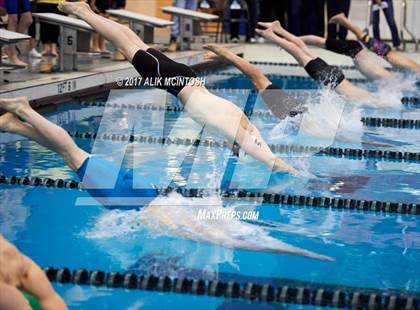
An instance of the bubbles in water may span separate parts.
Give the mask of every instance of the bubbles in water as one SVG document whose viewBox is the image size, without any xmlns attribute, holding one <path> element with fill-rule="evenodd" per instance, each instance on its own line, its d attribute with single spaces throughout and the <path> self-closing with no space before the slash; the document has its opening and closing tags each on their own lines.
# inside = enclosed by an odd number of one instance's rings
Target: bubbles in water
<svg viewBox="0 0 420 310">
<path fill-rule="evenodd" d="M 396 74 L 393 78 L 377 82 L 378 86 L 378 90 L 375 95 L 378 97 L 384 108 L 391 108 L 400 109 L 401 105 L 401 100 L 404 96 L 404 92 L 417 92 L 417 88 L 416 83 L 417 79 L 415 74 L 405 74 L 407 75 L 400 74 Z"/>
</svg>

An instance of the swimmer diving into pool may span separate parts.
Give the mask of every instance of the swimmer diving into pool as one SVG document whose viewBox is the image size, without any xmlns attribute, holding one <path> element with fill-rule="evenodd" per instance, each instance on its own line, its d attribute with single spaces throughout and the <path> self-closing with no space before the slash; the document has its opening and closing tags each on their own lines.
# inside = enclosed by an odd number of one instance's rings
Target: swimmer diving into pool
<svg viewBox="0 0 420 310">
<path fill-rule="evenodd" d="M 367 78 L 373 80 L 386 80 L 395 77 L 395 75 L 389 71 L 380 64 L 377 63 L 374 58 L 360 42 L 355 40 L 344 40 L 332 38 L 325 38 L 314 35 L 306 35 L 298 37 L 309 45 L 313 45 L 333 52 L 339 54 L 347 56 L 351 58 L 356 68 Z"/>
<path fill-rule="evenodd" d="M 54 290 L 48 279 L 42 269 L 28 257 L 20 253 L 16 247 L 10 243 L 0 234 L 0 309 L 38 310 L 63 310 L 67 309 L 66 305 L 59 295 Z"/>
<path fill-rule="evenodd" d="M 133 170 L 122 168 L 108 160 L 90 154 L 79 148 L 66 131 L 62 128 L 51 122 L 35 111 L 30 105 L 26 96 L 10 99 L 0 99 L 0 111 L 8 111 L 0 117 L 0 131 L 18 134 L 34 141 L 59 154 L 70 168 L 77 173 L 84 186 L 89 183 L 85 188 L 88 193 L 106 207 L 126 209 L 122 203 L 125 199 L 140 198 L 143 204 L 134 206 L 130 205 L 131 209 L 139 209 L 147 220 L 159 224 L 162 228 L 178 236 L 201 242 L 206 242 L 239 249 L 299 255 L 315 259 L 333 261 L 329 257 L 289 245 L 263 233 L 256 234 L 250 233 L 245 236 L 240 234 L 237 229 L 238 225 L 246 231 L 254 232 L 248 224 L 241 221 L 236 221 L 229 224 L 223 223 L 214 229 L 204 221 L 199 221 L 186 210 L 182 210 L 183 214 L 180 221 L 170 217 L 170 205 L 166 208 L 162 203 L 157 191 L 149 184 L 140 178 L 136 179 L 136 188 L 133 188 Z M 104 182 L 115 179 L 116 175 L 117 179 L 113 188 L 103 187 Z"/>
<path fill-rule="evenodd" d="M 246 75 L 253 84 L 261 96 L 264 102 L 274 115 L 281 120 L 290 117 L 292 118 L 300 114 L 303 114 L 307 112 L 307 105 L 303 102 L 301 102 L 282 90 L 268 79 L 258 67 L 250 63 L 246 60 L 230 51 L 227 47 L 212 44 L 208 44 L 203 47 L 211 52 L 204 54 L 204 58 L 211 59 L 217 56 L 221 57 L 226 61 L 233 65 Z M 360 141 L 361 144 L 384 147 L 390 147 L 393 145 L 371 141 Z M 340 141 L 360 143 L 360 142 L 341 135 L 336 135 L 335 139 Z M 320 116 L 310 122 L 317 123 L 322 127 L 329 126 L 321 116 Z M 314 131 L 302 125 L 301 129 L 310 135 L 317 135 L 317 131 Z"/>
<path fill-rule="evenodd" d="M 280 22 L 275 21 L 273 22 L 259 22 L 258 24 L 266 29 L 265 30 L 257 29 L 256 30 L 260 35 L 278 45 L 291 54 L 313 79 L 318 82 L 333 89 L 338 93 L 354 100 L 360 100 L 364 102 L 368 102 L 374 106 L 381 107 L 381 103 L 378 98 L 374 97 L 367 91 L 356 86 L 346 79 L 341 69 L 337 67 L 328 65 L 325 61 L 320 58 L 314 56 L 303 41 L 299 38 L 290 33 L 281 26 Z"/>
<path fill-rule="evenodd" d="M 329 21 L 329 23 L 334 24 L 338 24 L 348 29 L 355 34 L 358 40 L 362 42 L 368 49 L 387 60 L 391 64 L 395 67 L 400 69 L 407 70 L 417 73 L 420 73 L 420 65 L 413 60 L 407 57 L 403 54 L 395 50 L 393 50 L 389 44 L 385 43 L 371 37 L 360 28 L 356 24 L 351 21 L 342 13 L 332 17 Z"/>
<path fill-rule="evenodd" d="M 258 130 L 238 107 L 232 103 L 209 92 L 204 86 L 184 84 L 180 86 L 159 86 L 180 99 L 186 110 L 196 122 L 216 129 L 233 141 L 237 142 L 245 152 L 268 166 L 274 171 L 281 171 L 294 174 L 298 174 L 296 170 L 274 155 L 261 136 Z M 74 15 L 87 22 L 100 34 L 115 45 L 128 59 L 143 78 L 166 78 L 177 77 L 196 78 L 195 74 L 188 66 L 175 62 L 156 50 L 148 46 L 131 30 L 127 27 L 94 13 L 85 2 L 71 2 L 63 1 L 58 5 L 59 9 L 65 13 Z"/>
</svg>

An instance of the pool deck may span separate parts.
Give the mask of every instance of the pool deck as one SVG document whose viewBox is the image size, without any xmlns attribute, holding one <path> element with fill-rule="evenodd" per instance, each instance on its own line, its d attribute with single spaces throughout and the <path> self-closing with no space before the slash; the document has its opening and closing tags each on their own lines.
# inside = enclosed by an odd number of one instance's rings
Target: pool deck
<svg viewBox="0 0 420 310">
<path fill-rule="evenodd" d="M 128 61 L 114 61 L 105 59 L 82 56 L 79 59 L 79 66 L 80 70 L 71 72 L 38 73 L 40 72 L 36 69 L 17 70 L 2 74 L 0 86 L 0 98 L 8 98 L 20 96 L 26 96 L 36 105 L 37 101 L 45 100 L 58 101 L 67 100 L 69 96 L 76 96 L 79 94 L 102 90 L 114 86 L 118 79 L 125 78 L 135 77 L 139 74 Z M 206 51 L 202 50 L 189 51 L 170 53 L 166 53 L 167 56 L 181 63 L 194 67 L 198 67 L 203 66 L 208 67 L 218 62 L 205 60 L 203 57 Z M 232 51 L 239 55 L 243 55 L 244 51 L 244 46 L 238 45 L 232 48 Z M 39 67 L 39 64 L 33 64 L 33 68 Z"/>
<path fill-rule="evenodd" d="M 0 86 L 0 98 L 7 98 L 19 96 L 26 96 L 34 103 L 48 100 L 55 103 L 61 101 L 66 100 L 70 97 L 76 97 L 81 94 L 93 91 L 100 91 L 112 87 L 118 79 L 139 76 L 134 68 L 126 61 L 112 61 L 108 59 L 94 58 L 88 58 L 83 55 L 80 59 L 79 71 L 70 72 L 40 73 L 35 70 L 18 70 L 2 74 Z M 295 64 L 295 59 L 286 52 L 271 44 L 241 44 L 230 48 L 237 54 L 243 54 L 246 60 L 288 63 Z M 201 50 L 171 53 L 165 53 L 171 58 L 179 62 L 192 66 L 207 66 L 212 63 L 203 58 L 205 51 Z M 318 48 L 311 48 L 314 55 L 324 58 L 329 64 L 352 66 L 354 62 L 348 57 L 340 55 Z M 284 67 L 281 72 L 285 75 L 308 76 L 302 67 Z M 344 70 L 347 78 L 364 78 L 358 70 Z M 404 53 L 410 57 L 420 63 L 420 53 Z M 390 67 L 388 63 L 376 56 L 377 61 L 385 66 Z M 35 69 L 37 64 L 32 64 Z"/>
</svg>

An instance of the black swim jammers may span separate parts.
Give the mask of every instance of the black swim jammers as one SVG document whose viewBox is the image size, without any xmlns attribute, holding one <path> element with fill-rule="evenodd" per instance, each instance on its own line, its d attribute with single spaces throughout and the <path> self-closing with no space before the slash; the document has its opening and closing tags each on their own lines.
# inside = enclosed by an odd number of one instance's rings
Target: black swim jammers
<svg viewBox="0 0 420 310">
<path fill-rule="evenodd" d="M 281 120 L 287 117 L 294 117 L 305 112 L 307 110 L 303 103 L 294 98 L 287 93 L 282 90 L 277 86 L 272 84 L 265 89 L 260 93 L 262 98 L 266 104 L 273 114 Z"/>
<path fill-rule="evenodd" d="M 332 66 L 328 65 L 325 61 L 320 58 L 315 58 L 308 63 L 305 67 L 306 72 L 316 81 L 324 85 L 335 89 L 345 78 L 344 74 L 341 69 L 336 66 Z"/>
<path fill-rule="evenodd" d="M 352 58 L 356 58 L 357 55 L 364 49 L 363 47 L 358 41 L 354 40 L 341 40 L 330 38 L 329 37 L 326 41 L 325 45 L 326 49 L 336 53 L 348 56 Z"/>
<path fill-rule="evenodd" d="M 163 84 L 156 84 L 156 88 L 164 89 L 175 96 L 177 96 L 182 89 L 187 86 L 190 80 L 197 77 L 193 70 L 189 66 L 178 63 L 169 58 L 162 53 L 150 47 L 147 51 L 141 50 L 137 51 L 132 60 L 132 64 L 138 72 L 143 78 L 161 79 Z M 168 79 L 177 79 L 177 83 L 167 83 Z"/>
</svg>

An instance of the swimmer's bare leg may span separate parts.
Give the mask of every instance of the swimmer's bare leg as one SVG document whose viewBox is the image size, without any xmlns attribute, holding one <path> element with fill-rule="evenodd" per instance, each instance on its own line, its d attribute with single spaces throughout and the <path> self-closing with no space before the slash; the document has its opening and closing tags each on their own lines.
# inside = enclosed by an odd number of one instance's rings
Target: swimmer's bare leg
<svg viewBox="0 0 420 310">
<path fill-rule="evenodd" d="M 228 48 L 212 44 L 208 44 L 202 47 L 221 57 L 236 67 L 252 81 L 258 91 L 262 91 L 272 84 L 268 78 L 264 75 L 258 67 L 250 63 L 243 58 L 238 56 L 229 50 Z M 213 56 L 210 54 L 206 54 L 205 57 L 210 58 Z"/>
<path fill-rule="evenodd" d="M 272 41 L 273 42 L 284 49 L 296 59 L 300 65 L 305 66 L 312 60 L 316 57 L 310 56 L 306 53 L 297 45 L 285 39 L 278 37 L 274 32 L 272 28 L 268 28 L 265 30 L 255 29 L 257 30 L 255 31 L 268 40 Z"/>
<path fill-rule="evenodd" d="M 363 41 L 364 36 L 366 35 L 364 31 L 354 23 L 346 17 L 344 13 L 340 13 L 332 17 L 329 21 L 330 24 L 337 24 L 342 26 L 354 33 L 358 40 Z"/>
<path fill-rule="evenodd" d="M 0 115 L 0 132 L 6 132 L 16 134 L 23 136 L 35 141 L 40 144 L 47 147 L 45 142 L 35 129 L 30 125 L 21 121 L 13 114 L 9 112 L 5 112 L 7 113 Z"/>
<path fill-rule="evenodd" d="M 11 99 L 0 99 L 0 109 L 12 113 L 33 127 L 34 132 L 31 132 L 31 128 L 21 126 L 16 122 L 9 128 L 10 132 L 14 132 L 31 138 L 62 156 L 66 163 L 72 170 L 77 171 L 89 155 L 88 153 L 78 147 L 66 131 L 62 128 L 49 121 L 31 108 L 26 97 L 19 97 Z M 4 117 L 10 117 L 6 114 Z M 7 129 L 7 126 L 2 128 Z"/>
<path fill-rule="evenodd" d="M 326 40 L 325 38 L 314 35 L 305 35 L 303 36 L 299 36 L 299 40 L 300 38 L 305 44 L 310 45 L 316 46 L 321 48 L 325 48 L 326 46 Z"/>
<path fill-rule="evenodd" d="M 282 26 L 279 21 L 274 21 L 270 23 L 260 22 L 257 24 L 267 29 L 270 28 L 272 29 L 274 33 L 282 37 L 292 43 L 293 43 L 299 47 L 303 52 L 309 56 L 309 57 L 314 58 L 313 54 L 311 52 L 306 45 L 305 42 L 298 37 L 289 32 L 285 29 Z"/>
<path fill-rule="evenodd" d="M 356 67 L 359 71 L 369 79 L 378 80 L 388 79 L 393 77 L 393 74 L 385 68 L 380 64 L 376 62 L 373 56 L 366 49 L 362 49 L 353 60 Z"/>
<path fill-rule="evenodd" d="M 144 43 L 134 32 L 127 27 L 97 14 L 92 11 L 87 3 L 83 2 L 71 2 L 63 1 L 58 6 L 59 9 L 65 13 L 74 15 L 85 21 L 89 24 L 102 36 L 113 44 L 131 61 L 135 54 L 139 49 L 146 50 L 150 47 Z"/>
<path fill-rule="evenodd" d="M 229 101 L 211 94 L 206 88 L 201 88 L 195 93 L 201 100 L 193 99 L 183 100 L 185 109 L 196 122 L 216 129 L 225 135 L 229 140 L 237 142 L 244 151 L 254 158 L 262 162 L 275 171 L 284 171 L 297 174 L 296 170 L 291 167 L 274 155 L 271 150 L 262 138 L 257 129 L 252 125 L 247 117 L 241 109 Z M 190 86 L 186 86 L 183 91 Z"/>
<path fill-rule="evenodd" d="M 238 143 L 245 151 L 250 152 L 249 150 L 255 149 L 254 153 L 255 152 L 259 152 L 264 157 L 262 161 L 266 161 L 267 164 L 271 167 L 273 171 L 284 171 L 292 174 L 299 175 L 298 171 L 293 168 L 281 159 L 275 156 L 265 141 L 262 137 L 259 131 L 249 120 L 244 114 L 240 123 L 237 135 L 236 136 L 236 140 Z"/>
<path fill-rule="evenodd" d="M 388 52 L 388 53 L 385 57 L 385 59 L 395 67 L 416 72 L 416 73 L 420 73 L 420 64 L 419 64 L 413 60 L 398 51 L 392 50 Z"/>
<path fill-rule="evenodd" d="M 361 88 L 356 86 L 346 79 L 344 79 L 335 89 L 338 93 L 348 97 L 349 99 L 358 100 L 364 101 L 364 104 L 368 103 L 372 106 L 376 107 L 380 107 L 382 105 L 381 104 L 377 98 L 373 96 L 367 91 Z"/>
</svg>

